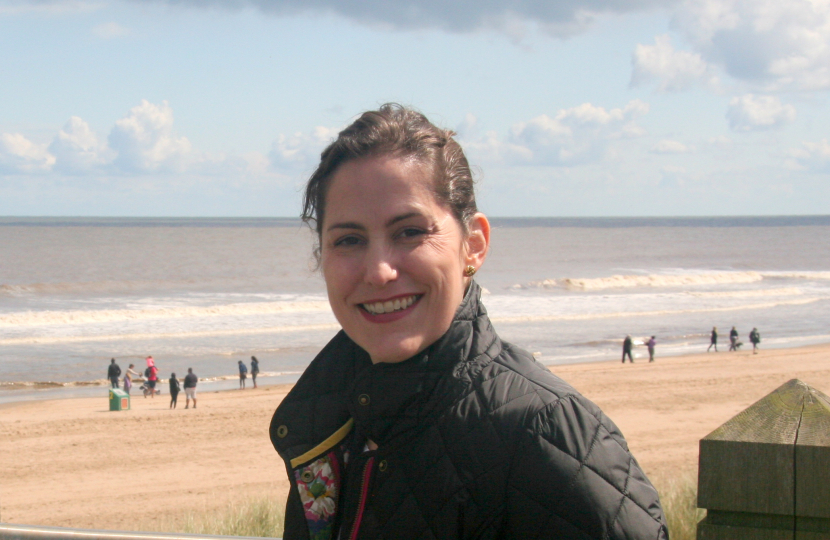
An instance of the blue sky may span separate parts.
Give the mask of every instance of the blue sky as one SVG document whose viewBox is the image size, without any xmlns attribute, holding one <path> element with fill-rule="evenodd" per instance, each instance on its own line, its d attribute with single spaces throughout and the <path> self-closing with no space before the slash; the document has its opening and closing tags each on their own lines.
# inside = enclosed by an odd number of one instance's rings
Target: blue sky
<svg viewBox="0 0 830 540">
<path fill-rule="evenodd" d="M 660 2 L 648 0 L 419 2 L 316 0 L 0 0 L 0 215 L 191 216 L 297 216 L 302 185 L 325 144 L 358 113 L 390 100 L 414 106 L 440 125 L 454 129 L 478 173 L 480 207 L 493 216 L 590 216 L 830 214 L 830 4 L 825 0 L 707 0 Z"/>
</svg>

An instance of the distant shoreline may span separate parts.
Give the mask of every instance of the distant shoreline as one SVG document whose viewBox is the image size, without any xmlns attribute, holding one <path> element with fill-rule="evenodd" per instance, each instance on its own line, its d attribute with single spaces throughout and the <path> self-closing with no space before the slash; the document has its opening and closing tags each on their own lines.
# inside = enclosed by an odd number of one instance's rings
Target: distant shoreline
<svg viewBox="0 0 830 540">
<path fill-rule="evenodd" d="M 0 389 L 0 408 L 30 402 L 55 401 L 96 398 L 96 394 L 104 397 L 110 388 L 109 382 L 103 379 L 98 381 L 62 383 L 50 383 L 61 386 L 43 388 L 19 389 Z M 224 392 L 238 390 L 238 375 L 233 374 L 205 379 L 200 379 L 200 388 L 207 392 Z M 540 356 L 536 359 L 555 373 L 561 368 L 570 368 L 576 366 L 594 366 L 621 363 L 618 359 L 608 358 L 578 362 L 550 363 L 546 357 Z M 303 373 L 267 375 L 259 374 L 258 385 L 262 388 L 287 385 L 293 385 Z M 659 342 L 656 351 L 655 358 L 657 363 L 662 359 L 676 359 L 686 357 L 694 357 L 700 354 L 719 355 L 731 355 L 735 353 L 728 351 L 728 342 L 721 343 L 721 351 L 706 353 L 704 347 L 705 343 L 701 342 L 701 351 L 692 353 L 671 354 L 661 355 Z M 814 343 L 765 347 L 763 341 L 759 350 L 774 351 L 783 351 L 814 347 L 830 347 L 830 341 L 822 340 Z M 636 363 L 648 363 L 647 348 L 643 345 L 635 345 L 633 350 Z M 144 398 L 143 394 L 139 388 L 144 381 L 143 378 L 136 378 L 131 393 L 131 399 Z M 160 379 L 158 386 L 162 389 L 161 398 L 169 396 L 167 389 L 168 379 Z M 739 353 L 751 352 L 751 344 L 744 344 Z M 250 376 L 247 380 L 247 388 L 253 388 Z M 63 392 L 69 395 L 54 395 Z M 32 395 L 42 392 L 40 396 Z M 20 399 L 13 398 L 20 395 Z"/>
<path fill-rule="evenodd" d="M 543 217 L 487 216 L 494 227 L 522 228 L 535 227 L 621 228 L 640 227 L 774 227 L 799 226 L 830 226 L 830 215 L 747 215 L 725 216 L 639 216 Z M 150 217 L 55 216 L 0 216 L 0 226 L 39 227 L 69 227 L 73 226 L 88 227 L 304 227 L 302 220 L 298 217 Z"/>
</svg>

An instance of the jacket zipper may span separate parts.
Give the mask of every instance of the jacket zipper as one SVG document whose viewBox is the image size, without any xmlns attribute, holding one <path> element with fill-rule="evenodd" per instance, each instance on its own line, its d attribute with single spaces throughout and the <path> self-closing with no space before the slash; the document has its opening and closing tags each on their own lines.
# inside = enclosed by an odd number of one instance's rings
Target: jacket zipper
<svg viewBox="0 0 830 540">
<path fill-rule="evenodd" d="M 351 532 L 348 537 L 349 540 L 356 540 L 361 522 L 368 494 L 369 482 L 374 461 L 374 455 L 366 461 L 362 475 L 360 493 L 360 497 L 357 512 L 353 523 Z"/>
</svg>

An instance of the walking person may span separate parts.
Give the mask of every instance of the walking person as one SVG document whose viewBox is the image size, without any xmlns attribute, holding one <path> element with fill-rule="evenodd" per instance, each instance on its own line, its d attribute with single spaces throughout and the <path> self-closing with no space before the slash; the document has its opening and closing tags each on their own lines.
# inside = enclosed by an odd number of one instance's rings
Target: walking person
<svg viewBox="0 0 830 540">
<path fill-rule="evenodd" d="M 738 351 L 737 343 L 739 334 L 734 325 L 730 331 L 730 346 L 729 351 Z"/>
<path fill-rule="evenodd" d="M 239 379 L 239 389 L 245 389 L 246 385 L 247 373 L 247 368 L 245 364 L 240 360 L 238 361 Z"/>
<path fill-rule="evenodd" d="M 171 398 L 170 405 L 169 409 L 175 409 L 177 404 L 177 397 L 180 390 L 180 386 L 179 382 L 176 378 L 176 374 L 172 372 L 169 381 L 169 387 Z"/>
<path fill-rule="evenodd" d="M 186 396 L 186 409 L 189 408 L 191 399 L 193 400 L 193 408 L 196 409 L 196 390 L 198 378 L 193 372 L 192 368 L 188 368 L 188 373 L 184 379 L 184 388 Z"/>
<path fill-rule="evenodd" d="M 628 356 L 630 362 L 633 363 L 632 352 L 633 343 L 630 335 L 627 335 L 624 340 L 623 344 L 622 363 L 625 363 L 626 355 Z"/>
<path fill-rule="evenodd" d="M 130 364 L 124 375 L 124 389 L 129 396 L 131 389 L 133 385 L 132 378 L 140 376 L 138 372 L 134 371 L 134 364 Z"/>
<path fill-rule="evenodd" d="M 253 384 L 253 388 L 257 388 L 257 382 L 256 380 L 259 373 L 259 364 L 258 360 L 255 356 L 251 356 L 251 375 Z"/>
<path fill-rule="evenodd" d="M 649 362 L 654 362 L 654 357 L 656 342 L 656 338 L 655 336 L 651 336 L 651 337 L 646 343 L 648 349 L 649 357 Z"/>
<path fill-rule="evenodd" d="M 155 364 L 154 358 L 151 355 L 146 358 L 147 367 L 145 370 L 145 376 L 147 380 L 146 382 L 151 398 L 154 398 L 156 391 L 156 386 L 158 379 L 158 369 Z M 146 399 L 146 393 L 145 396 Z"/>
<path fill-rule="evenodd" d="M 116 389 L 119 388 L 119 378 L 121 374 L 121 368 L 116 362 L 115 358 L 111 358 L 111 363 L 108 367 L 108 377 L 111 383 L 111 387 Z"/>
<path fill-rule="evenodd" d="M 753 328 L 749 335 L 749 339 L 753 346 L 753 354 L 757 354 L 758 345 L 761 341 L 760 334 L 757 328 L 753 327 Z"/>
<path fill-rule="evenodd" d="M 713 327 L 710 337 L 710 345 L 707 349 L 707 354 L 714 345 L 715 351 L 716 352 L 718 352 L 717 347 L 718 332 L 716 327 Z"/>
</svg>

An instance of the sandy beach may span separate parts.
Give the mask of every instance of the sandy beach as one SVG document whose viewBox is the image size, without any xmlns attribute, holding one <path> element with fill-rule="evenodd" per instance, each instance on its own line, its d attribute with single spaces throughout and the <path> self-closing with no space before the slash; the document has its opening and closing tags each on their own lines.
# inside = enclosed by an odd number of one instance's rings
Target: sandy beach
<svg viewBox="0 0 830 540">
<path fill-rule="evenodd" d="M 8 404 L 0 407 L 0 522 L 118 530 L 145 530 L 150 516 L 175 517 L 192 510 L 221 508 L 233 499 L 269 494 L 283 501 L 288 487 L 283 465 L 268 440 L 268 426 L 272 412 L 291 387 L 285 385 L 243 390 L 200 393 L 198 409 L 185 410 L 183 393 L 177 410 L 168 410 L 169 395 L 152 399 L 134 395 L 130 411 L 110 412 L 105 388 L 102 397 Z M 696 475 L 698 440 L 757 400 L 793 377 L 830 394 L 830 344 L 792 349 L 712 353 L 659 359 L 653 365 L 645 361 L 623 365 L 619 361 L 559 366 L 552 370 L 598 404 L 623 431 L 635 456 L 658 487 L 674 479 Z"/>
</svg>

